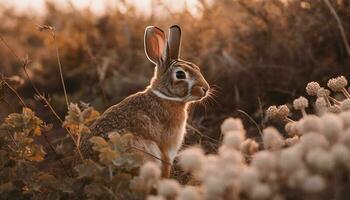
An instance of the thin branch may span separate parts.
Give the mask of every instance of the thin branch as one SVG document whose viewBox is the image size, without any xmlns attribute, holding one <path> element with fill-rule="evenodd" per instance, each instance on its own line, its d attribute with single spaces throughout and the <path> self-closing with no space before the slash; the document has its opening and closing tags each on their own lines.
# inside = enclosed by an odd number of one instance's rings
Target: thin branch
<svg viewBox="0 0 350 200">
<path fill-rule="evenodd" d="M 60 77 L 64 93 L 65 97 L 65 99 L 67 106 L 67 110 L 69 106 L 69 104 L 68 95 L 67 95 L 65 83 L 63 76 L 62 67 L 59 54 L 56 38 L 56 36 L 54 30 L 55 29 L 51 30 L 52 31 L 52 35 L 54 42 L 58 64 L 60 75 Z"/>
<path fill-rule="evenodd" d="M 343 40 L 348 56 L 350 57 L 350 47 L 345 31 L 341 20 L 339 16 L 336 11 L 332 5 L 329 0 L 324 0 L 325 3 L 334 17 L 335 17 L 336 21 L 337 21 L 338 27 L 340 30 L 341 36 Z"/>
<path fill-rule="evenodd" d="M 166 161 L 162 159 L 157 157 L 157 156 L 154 155 L 139 148 L 134 146 L 131 146 L 131 148 L 135 149 L 144 153 L 148 155 L 161 161 L 161 162 L 166 164 L 171 165 L 171 163 Z"/>
<path fill-rule="evenodd" d="M 27 107 L 27 106 L 24 101 L 15 89 L 9 84 L 4 80 L 1 81 L 15 94 L 20 101 L 23 107 Z"/>
<path fill-rule="evenodd" d="M 27 70 L 27 66 L 29 62 L 29 61 L 28 57 L 24 59 L 20 59 L 20 58 L 15 52 L 8 44 L 0 34 L 0 39 L 4 44 L 10 51 L 16 59 L 17 58 L 22 64 L 22 68 L 27 78 L 30 82 L 35 91 L 35 92 L 40 99 L 44 101 L 46 105 L 50 108 L 50 110 L 58 120 L 62 123 L 63 123 L 63 121 L 48 101 L 40 92 L 36 86 L 34 82 L 29 75 L 28 71 Z M 70 131 L 66 128 L 65 129 L 68 133 L 73 141 L 77 149 L 80 159 L 82 160 L 84 159 L 80 150 L 79 146 L 74 138 L 74 137 Z"/>
<path fill-rule="evenodd" d="M 239 109 L 236 111 L 239 112 L 243 114 L 248 117 L 248 118 L 256 127 L 261 137 L 263 136 L 262 132 L 259 126 L 255 120 L 248 114 L 244 111 Z"/>
<path fill-rule="evenodd" d="M 191 125 L 189 124 L 187 124 L 187 127 L 191 129 L 196 133 L 200 135 L 202 137 L 204 137 L 216 143 L 217 144 L 221 142 L 217 140 L 201 133 L 200 131 Z"/>
</svg>

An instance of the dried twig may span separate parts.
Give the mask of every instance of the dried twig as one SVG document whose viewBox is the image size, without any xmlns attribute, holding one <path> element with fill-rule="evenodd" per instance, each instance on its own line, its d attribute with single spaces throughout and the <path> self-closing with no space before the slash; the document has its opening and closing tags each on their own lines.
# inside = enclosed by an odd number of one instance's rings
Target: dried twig
<svg viewBox="0 0 350 200">
<path fill-rule="evenodd" d="M 40 31 L 44 31 L 48 30 L 50 32 L 53 39 L 54 44 L 55 48 L 56 56 L 57 59 L 60 76 L 61 82 L 63 89 L 64 94 L 67 107 L 68 110 L 69 104 L 68 95 L 67 95 L 65 83 L 63 75 L 62 66 L 60 59 L 57 42 L 56 39 L 55 29 L 53 27 L 45 25 L 37 25 L 39 30 Z"/>
<path fill-rule="evenodd" d="M 24 101 L 15 89 L 9 84 L 4 80 L 2 80 L 2 83 L 4 83 L 17 97 L 20 101 L 23 107 L 27 107 L 27 106 Z"/>
<path fill-rule="evenodd" d="M 132 148 L 139 151 L 144 153 L 156 159 L 161 161 L 161 162 L 166 164 L 171 165 L 171 163 L 166 161 L 162 159 L 157 157 L 157 156 L 154 155 L 139 148 L 134 146 L 131 146 L 131 148 Z"/>
<path fill-rule="evenodd" d="M 262 132 L 259 126 L 255 120 L 248 114 L 244 111 L 239 109 L 236 111 L 239 112 L 243 114 L 248 117 L 248 118 L 256 127 L 261 137 L 263 136 Z"/>
<path fill-rule="evenodd" d="M 7 48 L 8 48 L 15 58 L 17 58 L 22 64 L 22 68 L 27 78 L 30 82 L 32 86 L 35 91 L 36 95 L 48 106 L 50 110 L 58 120 L 62 123 L 63 123 L 63 121 L 48 101 L 45 96 L 43 96 L 36 86 L 34 82 L 29 75 L 28 71 L 27 70 L 27 65 L 29 64 L 29 60 L 27 56 L 25 59 L 21 59 L 15 52 L 8 44 L 0 34 L 0 41 L 2 41 Z M 77 149 L 80 159 L 83 160 L 83 157 L 81 152 L 79 146 L 74 138 L 74 137 L 71 132 L 67 129 L 65 129 L 68 133 L 73 141 Z M 42 28 L 44 27 L 40 27 L 38 28 Z"/>
</svg>

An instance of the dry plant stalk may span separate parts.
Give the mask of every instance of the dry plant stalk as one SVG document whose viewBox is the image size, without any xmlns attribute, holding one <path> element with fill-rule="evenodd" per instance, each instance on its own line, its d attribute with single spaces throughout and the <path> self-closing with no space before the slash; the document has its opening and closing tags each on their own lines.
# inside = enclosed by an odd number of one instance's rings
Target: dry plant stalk
<svg viewBox="0 0 350 200">
<path fill-rule="evenodd" d="M 43 96 L 36 86 L 34 82 L 29 75 L 27 70 L 27 66 L 29 63 L 30 62 L 28 57 L 21 59 L 15 52 L 8 44 L 2 36 L 0 34 L 0 39 L 1 41 L 18 61 L 21 63 L 22 63 L 22 68 L 27 78 L 30 82 L 37 96 L 38 97 L 48 106 L 50 110 L 59 121 L 61 123 L 63 123 L 63 121 L 59 116 L 55 110 L 52 106 L 48 101 L 45 96 Z M 83 156 L 80 150 L 79 145 L 72 135 L 68 129 L 66 129 L 67 133 L 69 134 L 75 145 L 79 156 L 81 160 L 84 160 Z"/>
</svg>

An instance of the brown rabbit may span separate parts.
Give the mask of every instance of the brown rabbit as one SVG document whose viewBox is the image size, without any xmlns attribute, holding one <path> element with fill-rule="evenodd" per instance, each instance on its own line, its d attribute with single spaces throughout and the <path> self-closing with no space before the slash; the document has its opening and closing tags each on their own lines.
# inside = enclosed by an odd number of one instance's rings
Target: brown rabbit
<svg viewBox="0 0 350 200">
<path fill-rule="evenodd" d="M 121 134 L 126 133 L 131 133 L 135 136 L 132 145 L 146 152 L 146 159 L 157 162 L 162 165 L 162 177 L 169 177 L 170 173 L 171 165 L 184 139 L 188 104 L 192 102 L 201 100 L 208 94 L 209 86 L 197 66 L 192 63 L 179 59 L 179 53 L 181 41 L 181 30 L 179 26 L 175 25 L 170 27 L 169 31 L 168 40 L 166 40 L 164 32 L 159 28 L 152 26 L 146 28 L 144 38 L 145 52 L 149 60 L 156 65 L 154 75 L 149 85 L 144 91 L 131 95 L 119 103 L 107 109 L 96 121 L 92 126 L 92 135 L 97 135 L 107 137 L 110 132 L 115 131 Z M 91 145 L 86 140 L 82 144 L 82 151 L 85 156 L 91 156 Z"/>
</svg>

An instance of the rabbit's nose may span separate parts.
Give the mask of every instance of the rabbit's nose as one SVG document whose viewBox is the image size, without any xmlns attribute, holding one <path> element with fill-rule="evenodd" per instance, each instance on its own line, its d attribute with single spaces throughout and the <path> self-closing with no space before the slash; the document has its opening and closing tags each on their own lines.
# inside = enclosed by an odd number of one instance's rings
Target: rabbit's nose
<svg viewBox="0 0 350 200">
<path fill-rule="evenodd" d="M 202 87 L 201 88 L 202 90 L 205 95 L 207 94 L 208 88 Z"/>
</svg>

